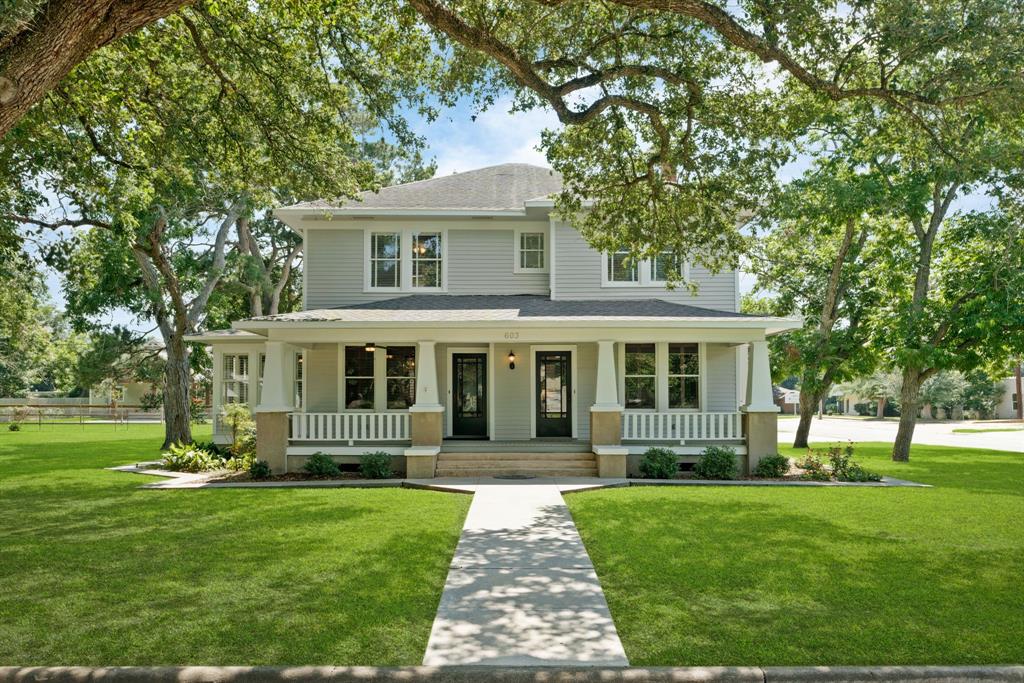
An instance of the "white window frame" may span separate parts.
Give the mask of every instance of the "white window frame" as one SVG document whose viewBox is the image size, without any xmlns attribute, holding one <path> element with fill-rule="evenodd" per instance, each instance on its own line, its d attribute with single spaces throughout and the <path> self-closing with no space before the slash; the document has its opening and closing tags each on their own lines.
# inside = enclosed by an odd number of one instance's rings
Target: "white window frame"
<svg viewBox="0 0 1024 683">
<path fill-rule="evenodd" d="M 251 372 L 251 356 L 247 353 L 226 353 L 221 355 L 221 363 L 223 376 L 221 380 L 220 407 L 223 408 L 232 403 L 228 398 L 228 387 L 234 384 L 236 396 L 239 395 L 238 387 L 245 385 L 246 401 L 235 401 L 235 402 L 251 406 L 252 393 Z M 245 374 L 240 373 L 241 361 L 244 357 L 246 368 Z M 226 362 L 230 359 L 231 365 L 231 371 L 226 373 Z"/>
<path fill-rule="evenodd" d="M 298 404 L 294 407 L 298 410 L 305 411 L 307 403 L 306 394 L 306 388 L 307 384 L 305 380 L 307 360 L 303 351 L 296 351 L 293 357 L 293 399 Z"/>
<path fill-rule="evenodd" d="M 358 343 L 343 342 L 338 344 L 338 412 L 357 413 L 407 413 L 409 409 L 387 409 L 387 346 L 404 347 L 410 347 L 414 349 L 414 364 L 419 364 L 419 345 L 414 342 L 401 342 L 393 344 L 378 343 L 373 354 L 373 408 L 348 408 L 345 398 L 345 384 L 347 377 L 345 373 L 347 347 L 361 347 Z M 414 387 L 416 378 L 415 373 L 413 379 Z M 355 377 L 365 378 L 361 374 Z"/>
<path fill-rule="evenodd" d="M 653 259 L 641 259 L 636 262 L 638 277 L 636 281 L 618 281 L 609 279 L 609 272 L 610 252 L 602 252 L 601 267 L 601 288 L 628 287 L 663 287 L 667 286 L 667 281 L 654 279 L 654 264 Z M 683 282 L 688 282 L 690 278 L 690 263 L 684 260 L 681 275 Z M 620 251 L 614 253 L 625 253 Z"/>
<path fill-rule="evenodd" d="M 450 268 L 448 244 L 448 228 L 399 228 L 369 227 L 364 230 L 364 292 L 402 292 L 425 293 L 443 293 L 448 291 L 448 276 Z M 420 234 L 438 234 L 441 239 L 441 287 L 413 287 L 412 266 L 413 262 L 412 251 L 413 239 Z M 400 285 L 396 287 L 380 287 L 372 285 L 372 234 L 398 234 L 400 240 L 399 249 Z"/>
<path fill-rule="evenodd" d="M 698 342 L 665 342 L 665 410 L 669 412 L 701 412 L 703 403 L 703 393 L 702 389 L 704 385 L 703 379 L 704 365 L 703 345 Z M 698 404 L 696 408 L 670 408 L 671 397 L 669 394 L 669 380 L 673 377 L 687 378 L 695 376 L 687 373 L 675 374 L 670 373 L 668 360 L 670 353 L 670 347 L 672 343 L 687 344 L 695 344 L 697 348 L 698 371 L 696 375 L 698 385 L 697 400 Z"/>
<path fill-rule="evenodd" d="M 698 346 L 699 377 L 698 394 L 699 403 L 697 408 L 669 408 L 668 381 L 668 341 L 655 343 L 656 377 L 656 400 L 654 409 L 625 409 L 625 343 L 621 342 L 617 343 L 617 366 L 618 396 L 619 404 L 623 406 L 624 411 L 632 413 L 698 413 L 706 411 L 707 401 L 707 345 L 703 342 L 696 342 Z"/>
<path fill-rule="evenodd" d="M 513 257 L 513 271 L 515 274 L 532 273 L 549 273 L 551 264 L 551 250 L 549 246 L 550 241 L 549 232 L 539 229 L 517 228 L 514 232 Z M 540 268 L 523 267 L 521 264 L 522 240 L 522 235 L 535 235 L 541 235 L 543 242 L 541 251 L 544 265 Z"/>
<path fill-rule="evenodd" d="M 660 354 L 657 342 L 632 342 L 630 343 L 621 343 L 621 353 L 622 361 L 620 364 L 620 369 L 622 392 L 622 400 L 621 405 L 626 407 L 625 396 L 625 383 L 627 378 L 625 361 L 626 347 L 630 345 L 654 346 L 655 364 L 653 375 L 627 375 L 633 377 L 641 377 L 645 378 L 650 377 L 654 379 L 654 392 L 655 404 L 653 408 L 635 408 L 629 409 L 629 412 L 635 412 L 639 413 L 650 412 L 657 412 L 659 405 L 660 381 Z"/>
</svg>

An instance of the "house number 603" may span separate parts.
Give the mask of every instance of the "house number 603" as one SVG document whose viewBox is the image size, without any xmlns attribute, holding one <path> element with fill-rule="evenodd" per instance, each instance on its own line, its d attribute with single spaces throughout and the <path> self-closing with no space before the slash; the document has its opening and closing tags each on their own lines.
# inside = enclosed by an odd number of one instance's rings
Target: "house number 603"
<svg viewBox="0 0 1024 683">
<path fill-rule="evenodd" d="M 517 340 L 519 337 L 519 333 L 514 331 L 504 332 L 504 338 L 507 340 Z"/>
</svg>

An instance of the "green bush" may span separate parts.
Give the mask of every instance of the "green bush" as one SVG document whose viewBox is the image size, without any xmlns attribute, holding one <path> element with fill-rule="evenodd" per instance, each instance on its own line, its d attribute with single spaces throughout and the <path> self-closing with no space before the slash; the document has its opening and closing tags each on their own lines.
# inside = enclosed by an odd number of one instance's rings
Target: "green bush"
<svg viewBox="0 0 1024 683">
<path fill-rule="evenodd" d="M 852 443 L 840 448 L 839 444 L 828 447 L 826 454 L 829 461 L 832 475 L 839 480 L 845 477 L 852 463 L 853 449 Z"/>
<path fill-rule="evenodd" d="M 730 447 L 710 446 L 704 450 L 694 468 L 694 473 L 699 479 L 716 480 L 731 480 L 736 478 L 738 473 L 735 451 Z"/>
<path fill-rule="evenodd" d="M 881 481 L 882 477 L 880 474 L 865 470 L 862 466 L 856 463 L 852 463 L 847 469 L 843 477 L 840 478 L 841 481 L 852 482 L 864 482 Z"/>
<path fill-rule="evenodd" d="M 272 474 L 271 469 L 267 461 L 257 460 L 254 459 L 249 466 L 249 473 L 252 479 L 257 480 L 268 479 Z"/>
<path fill-rule="evenodd" d="M 13 422 L 8 425 L 8 430 L 13 432 L 16 431 L 20 431 L 21 427 L 20 423 L 16 422 Z"/>
<path fill-rule="evenodd" d="M 224 461 L 217 456 L 199 447 L 195 444 L 186 444 L 174 443 L 163 456 L 160 466 L 164 469 L 174 471 L 194 473 L 217 470 L 224 468 Z"/>
<path fill-rule="evenodd" d="M 376 452 L 368 452 L 361 455 L 360 460 L 359 471 L 361 476 L 368 479 L 385 479 L 393 476 L 393 472 L 391 468 L 391 455 L 382 451 Z"/>
<path fill-rule="evenodd" d="M 235 456 L 254 455 L 256 446 L 256 425 L 248 405 L 236 403 L 225 406 L 222 412 L 222 422 L 231 428 L 231 445 L 228 450 Z"/>
<path fill-rule="evenodd" d="M 798 462 L 798 467 L 804 470 L 800 477 L 802 480 L 813 481 L 831 481 L 830 473 L 826 470 L 821 460 L 814 453 L 809 451 L 807 455 L 802 461 Z"/>
<path fill-rule="evenodd" d="M 331 457 L 323 452 L 317 452 L 308 458 L 303 467 L 306 472 L 314 476 L 336 476 L 340 474 L 340 470 Z"/>
<path fill-rule="evenodd" d="M 678 471 L 678 461 L 677 456 L 673 451 L 663 448 L 649 448 L 644 454 L 639 467 L 642 475 L 646 478 L 657 479 L 670 479 L 675 477 Z"/>
<path fill-rule="evenodd" d="M 755 476 L 761 478 L 780 478 L 786 475 L 789 470 L 789 459 L 781 454 L 768 456 L 760 460 L 754 471 Z"/>
</svg>

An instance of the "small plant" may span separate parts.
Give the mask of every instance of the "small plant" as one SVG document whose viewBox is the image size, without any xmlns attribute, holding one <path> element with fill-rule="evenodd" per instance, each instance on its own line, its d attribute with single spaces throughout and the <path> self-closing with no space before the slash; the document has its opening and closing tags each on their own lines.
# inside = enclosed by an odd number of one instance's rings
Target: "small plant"
<svg viewBox="0 0 1024 683">
<path fill-rule="evenodd" d="M 865 470 L 862 466 L 856 463 L 852 463 L 847 469 L 845 475 L 839 479 L 847 482 L 868 482 L 881 481 L 881 475 L 876 473 Z"/>
<path fill-rule="evenodd" d="M 330 456 L 322 452 L 316 452 L 308 458 L 303 467 L 306 472 L 314 476 L 326 477 L 335 476 L 341 473 L 338 467 Z"/>
<path fill-rule="evenodd" d="M 147 412 L 155 410 L 159 408 L 163 405 L 163 396 L 162 392 L 154 390 L 144 394 L 139 401 L 140 410 Z"/>
<path fill-rule="evenodd" d="M 780 478 L 785 476 L 789 470 L 789 459 L 781 454 L 763 457 L 758 463 L 754 470 L 754 476 L 761 478 Z"/>
<path fill-rule="evenodd" d="M 232 456 L 222 460 L 222 466 L 226 469 L 237 472 L 250 469 L 254 461 L 255 463 L 255 457 L 252 453 L 239 456 Z"/>
<path fill-rule="evenodd" d="M 698 479 L 717 480 L 731 480 L 736 478 L 738 471 L 735 452 L 732 448 L 719 446 L 709 446 L 704 450 L 694 468 L 694 472 Z"/>
<path fill-rule="evenodd" d="M 235 403 L 223 407 L 223 423 L 229 426 L 231 430 L 231 444 L 228 449 L 235 458 L 250 455 L 254 456 L 256 447 L 256 425 L 248 405 Z"/>
<path fill-rule="evenodd" d="M 168 470 L 194 473 L 217 470 L 222 468 L 224 464 L 219 457 L 193 444 L 186 444 L 174 443 L 164 455 L 161 461 L 161 467 Z"/>
<path fill-rule="evenodd" d="M 850 467 L 853 463 L 852 458 L 854 450 L 852 443 L 848 443 L 846 447 L 841 447 L 837 444 L 829 447 L 826 452 L 830 464 L 832 475 L 838 479 L 843 479 L 846 475 Z"/>
<path fill-rule="evenodd" d="M 393 472 L 391 468 L 391 455 L 382 451 L 364 453 L 360 457 L 359 471 L 361 476 L 368 479 L 385 479 L 393 476 Z"/>
<path fill-rule="evenodd" d="M 798 463 L 798 467 L 805 471 L 800 476 L 800 480 L 811 481 L 829 481 L 831 477 L 818 456 L 809 450 L 806 457 Z"/>
<path fill-rule="evenodd" d="M 261 480 L 269 478 L 272 473 L 268 462 L 261 460 L 253 460 L 249 466 L 248 470 L 252 479 L 257 480 Z"/>
<path fill-rule="evenodd" d="M 21 427 L 20 423 L 16 422 L 11 422 L 8 427 L 8 430 L 13 432 L 22 430 L 21 429 Z"/>
<path fill-rule="evenodd" d="M 206 424 L 207 420 L 207 407 L 204 400 L 199 397 L 191 397 L 189 406 L 190 420 L 193 424 Z"/>
<path fill-rule="evenodd" d="M 642 474 L 645 478 L 658 479 L 670 479 L 675 477 L 678 471 L 678 457 L 673 451 L 663 448 L 649 448 L 644 454 L 639 467 Z"/>
</svg>

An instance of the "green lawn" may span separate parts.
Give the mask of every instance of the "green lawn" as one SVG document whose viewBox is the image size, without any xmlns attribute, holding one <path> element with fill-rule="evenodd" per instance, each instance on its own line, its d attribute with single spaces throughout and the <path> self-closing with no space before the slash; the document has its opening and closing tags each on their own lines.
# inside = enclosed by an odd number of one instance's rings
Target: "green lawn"
<svg viewBox="0 0 1024 683">
<path fill-rule="evenodd" d="M 862 488 L 629 488 L 577 493 L 566 498 L 599 575 L 629 659 L 635 665 L 985 664 L 1024 662 L 1024 454 L 921 446 L 914 448 L 910 464 L 893 464 L 885 444 L 858 444 L 856 456 L 871 468 L 896 477 L 934 484 L 934 489 Z"/>
<path fill-rule="evenodd" d="M 357 664 L 420 664 L 470 496 L 401 489 L 139 490 L 145 476 L 105 471 L 101 468 L 155 457 L 163 429 L 160 425 L 45 426 L 0 434 L 0 665 Z M 195 437 L 209 438 L 208 426 Z"/>
<path fill-rule="evenodd" d="M 963 433 L 967 434 L 976 433 L 1005 432 L 1013 432 L 1024 431 L 1024 428 L 956 428 L 951 431 L 954 433 Z"/>
</svg>

